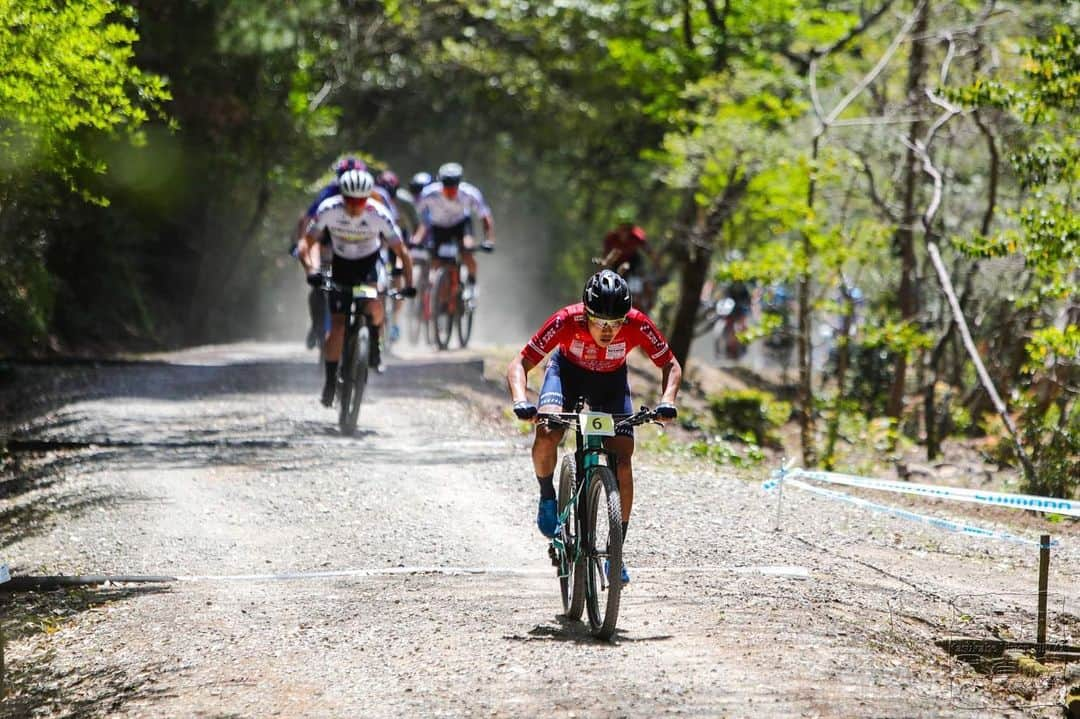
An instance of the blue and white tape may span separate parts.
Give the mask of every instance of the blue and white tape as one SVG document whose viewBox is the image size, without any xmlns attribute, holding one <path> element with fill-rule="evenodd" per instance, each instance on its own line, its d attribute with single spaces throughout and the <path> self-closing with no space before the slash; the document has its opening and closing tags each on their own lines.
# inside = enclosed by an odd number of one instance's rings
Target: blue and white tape
<svg viewBox="0 0 1080 719">
<path fill-rule="evenodd" d="M 801 478 L 841 485 L 915 495 L 1017 509 L 1048 512 L 1080 518 L 1080 502 L 1076 501 L 1031 495 L 1006 493 L 895 481 L 879 480 L 832 472 L 816 471 L 795 468 L 774 473 L 774 477 L 784 479 Z"/>
<path fill-rule="evenodd" d="M 947 519 L 925 515 L 855 497 L 839 491 L 812 485 L 785 475 L 781 480 L 785 483 L 807 491 L 875 511 L 882 512 L 901 518 L 926 524 L 936 528 L 968 535 L 1038 546 L 1040 541 L 1014 535 L 1004 531 L 992 530 Z M 781 479 L 771 479 L 762 484 L 764 490 L 778 489 Z M 1058 543 L 1052 542 L 1052 546 Z"/>
</svg>

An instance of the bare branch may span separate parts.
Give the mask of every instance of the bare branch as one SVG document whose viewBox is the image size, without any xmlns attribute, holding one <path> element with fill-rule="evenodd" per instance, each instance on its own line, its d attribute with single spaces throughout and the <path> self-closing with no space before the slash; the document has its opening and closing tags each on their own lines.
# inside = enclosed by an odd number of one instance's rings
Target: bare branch
<svg viewBox="0 0 1080 719">
<path fill-rule="evenodd" d="M 1029 481 L 1035 478 L 1035 470 L 1020 439 L 1017 429 L 1008 411 L 982 361 L 971 335 L 948 274 L 944 266 L 936 243 L 931 240 L 927 244 L 927 249 L 953 314 L 953 318 L 960 332 L 962 340 L 984 388 L 1010 434 Z"/>
<path fill-rule="evenodd" d="M 942 86 L 946 85 L 948 73 L 952 62 L 956 54 L 956 44 L 951 32 L 945 32 L 944 37 L 948 47 L 945 59 L 943 60 L 941 70 L 939 76 L 939 81 Z"/>
<path fill-rule="evenodd" d="M 820 122 L 825 124 L 825 113 L 820 101 L 818 92 L 816 79 L 817 65 L 817 59 L 815 58 L 809 62 L 808 69 L 808 79 L 809 91 L 814 111 Z"/>
<path fill-rule="evenodd" d="M 927 116 L 915 115 L 907 115 L 909 116 L 892 117 L 886 116 L 854 118 L 843 120 L 837 120 L 831 124 L 831 127 L 875 126 L 919 123 L 927 120 Z"/>
<path fill-rule="evenodd" d="M 903 25 L 877 63 L 865 77 L 843 98 L 825 119 L 823 124 L 826 128 L 834 122 L 839 116 L 878 76 L 884 69 L 906 37 L 922 11 L 926 0 L 921 0 L 905 21 Z"/>
<path fill-rule="evenodd" d="M 794 64 L 800 73 L 805 73 L 809 71 L 810 65 L 813 61 L 829 55 L 845 47 L 854 39 L 868 30 L 894 4 L 895 0 L 886 0 L 878 9 L 864 17 L 843 36 L 830 45 L 823 48 L 812 48 L 806 55 L 801 55 L 787 48 L 781 48 L 777 51 Z"/>
<path fill-rule="evenodd" d="M 977 109 L 972 115 L 974 122 L 986 139 L 988 149 L 990 156 L 990 174 L 986 209 L 985 209 L 980 229 L 980 233 L 985 237 L 988 233 L 995 213 L 1000 171 L 1000 157 L 996 143 L 996 139 L 989 127 L 984 123 Z"/>
<path fill-rule="evenodd" d="M 895 223 L 899 223 L 900 217 L 878 193 L 874 174 L 869 162 L 865 156 L 858 152 L 854 152 L 862 163 L 863 169 L 868 181 L 868 188 L 871 200 L 889 219 Z"/>
</svg>

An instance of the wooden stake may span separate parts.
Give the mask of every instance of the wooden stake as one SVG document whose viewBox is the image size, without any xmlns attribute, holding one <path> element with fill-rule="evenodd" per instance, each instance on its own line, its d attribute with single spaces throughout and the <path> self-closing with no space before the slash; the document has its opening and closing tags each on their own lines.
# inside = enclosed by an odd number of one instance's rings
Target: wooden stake
<svg viewBox="0 0 1080 719">
<path fill-rule="evenodd" d="M 1050 554 L 1050 535 L 1041 535 L 1040 542 L 1039 580 L 1036 650 L 1036 656 L 1040 661 L 1044 658 L 1046 650 L 1046 628 L 1047 606 L 1048 573 Z"/>
</svg>

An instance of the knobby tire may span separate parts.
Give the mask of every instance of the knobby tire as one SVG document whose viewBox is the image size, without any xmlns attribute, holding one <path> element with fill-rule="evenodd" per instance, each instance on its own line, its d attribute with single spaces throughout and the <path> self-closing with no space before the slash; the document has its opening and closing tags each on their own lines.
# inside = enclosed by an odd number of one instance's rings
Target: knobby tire
<svg viewBox="0 0 1080 719">
<path fill-rule="evenodd" d="M 622 565 L 622 522 L 620 494 L 615 476 L 609 468 L 601 466 L 593 469 L 585 499 L 583 533 L 587 549 L 586 572 L 587 576 L 585 590 L 590 627 L 593 635 L 601 639 L 610 639 L 616 628 L 622 585 L 621 575 Z M 610 567 L 606 590 L 602 590 L 605 558 Z"/>
<path fill-rule="evenodd" d="M 359 411 L 367 381 L 370 350 L 370 335 L 367 325 L 360 327 L 356 335 L 347 340 L 340 371 L 342 379 L 340 389 L 339 426 L 342 433 L 346 435 L 352 435 L 356 428 Z"/>
<path fill-rule="evenodd" d="M 566 555 L 561 558 L 563 566 L 559 569 L 559 577 L 562 602 L 565 616 L 573 620 L 579 620 L 583 612 L 585 601 L 585 568 L 584 557 L 578 546 L 578 516 L 581 505 L 580 502 L 572 509 L 563 529 L 563 539 Z M 576 474 L 574 454 L 563 455 L 560 468 L 557 506 L 560 516 L 573 498 L 576 487 Z M 560 575 L 565 567 L 566 576 Z M 574 563 L 575 554 L 579 560 Z"/>
<path fill-rule="evenodd" d="M 475 296 L 466 303 L 461 295 L 466 285 L 462 284 L 459 287 L 457 326 L 457 332 L 461 348 L 465 348 L 470 340 L 473 328 Z M 475 294 L 475 284 L 471 288 Z"/>
<path fill-rule="evenodd" d="M 448 349 L 454 329 L 455 321 L 454 315 L 451 311 L 451 305 L 454 299 L 450 290 L 451 284 L 450 272 L 445 269 L 439 269 L 432 285 L 432 327 L 435 343 L 439 351 Z"/>
</svg>

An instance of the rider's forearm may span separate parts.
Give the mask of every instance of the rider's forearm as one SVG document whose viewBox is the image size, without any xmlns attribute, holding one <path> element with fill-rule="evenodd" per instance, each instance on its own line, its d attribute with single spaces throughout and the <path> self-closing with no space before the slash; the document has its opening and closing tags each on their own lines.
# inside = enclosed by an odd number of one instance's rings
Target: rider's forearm
<svg viewBox="0 0 1080 719">
<path fill-rule="evenodd" d="M 662 370 L 662 388 L 663 386 L 661 401 L 666 403 L 675 404 L 682 376 L 681 366 L 677 360 L 673 358 Z"/>
<path fill-rule="evenodd" d="M 483 224 L 486 237 L 489 242 L 494 241 L 494 237 L 495 231 L 493 218 L 489 215 L 483 215 Z"/>
<path fill-rule="evenodd" d="M 526 379 L 528 371 L 534 366 L 530 361 L 519 355 L 510 363 L 507 374 L 507 385 L 513 402 L 523 401 L 527 401 L 527 386 Z"/>
<path fill-rule="evenodd" d="M 321 253 L 318 251 L 319 245 L 310 234 L 305 234 L 300 241 L 298 249 L 298 258 L 307 273 L 311 273 L 319 270 L 321 261 Z"/>
<path fill-rule="evenodd" d="M 413 246 L 419 246 L 423 242 L 426 232 L 426 225 L 422 224 L 416 229 L 411 238 L 411 242 Z"/>
</svg>

